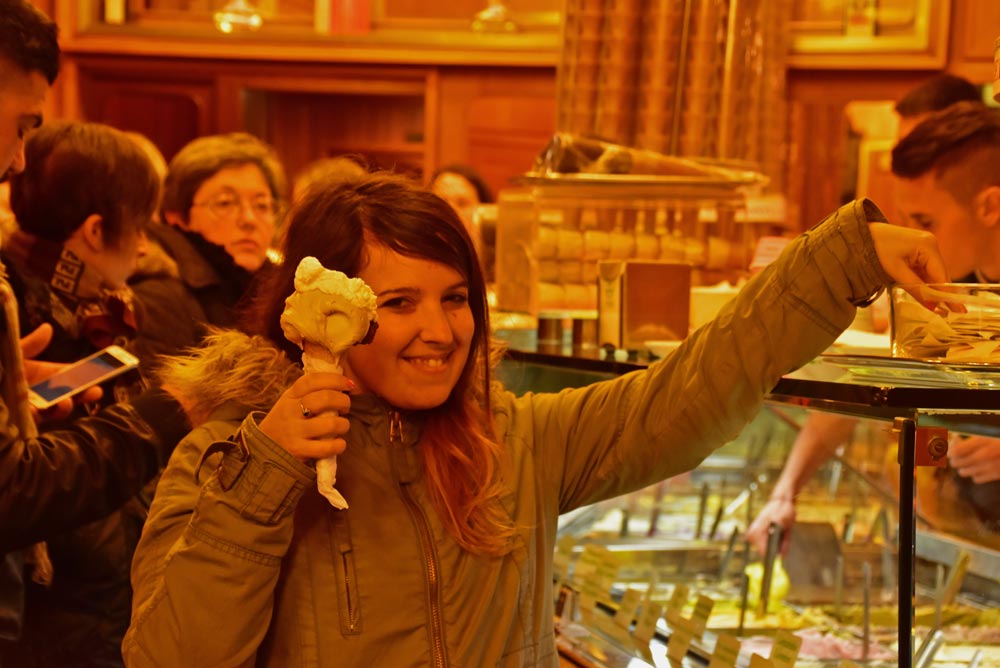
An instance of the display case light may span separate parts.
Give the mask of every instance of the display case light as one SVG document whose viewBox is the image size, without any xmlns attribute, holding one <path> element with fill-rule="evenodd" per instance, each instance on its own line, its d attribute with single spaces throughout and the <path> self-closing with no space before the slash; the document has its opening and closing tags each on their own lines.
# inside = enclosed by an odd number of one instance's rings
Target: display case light
<svg viewBox="0 0 1000 668">
<path fill-rule="evenodd" d="M 228 34 L 240 31 L 256 31 L 262 26 L 263 20 L 256 7 L 247 0 L 231 0 L 223 7 L 214 13 L 213 17 L 215 26 L 219 31 Z"/>
</svg>

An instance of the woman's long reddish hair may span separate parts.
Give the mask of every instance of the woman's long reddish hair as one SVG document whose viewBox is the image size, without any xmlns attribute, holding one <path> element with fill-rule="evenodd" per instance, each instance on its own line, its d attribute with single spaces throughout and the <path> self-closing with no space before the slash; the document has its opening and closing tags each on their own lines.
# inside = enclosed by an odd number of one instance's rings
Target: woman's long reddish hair
<svg viewBox="0 0 1000 668">
<path fill-rule="evenodd" d="M 499 501 L 505 452 L 495 435 L 490 405 L 489 318 L 484 277 L 472 242 L 462 222 L 446 202 L 408 179 L 378 172 L 355 181 L 315 185 L 290 214 L 283 250 L 284 264 L 262 278 L 250 307 L 244 314 L 244 329 L 266 336 L 295 360 L 301 359 L 301 351 L 283 337 L 279 321 L 286 297 L 293 292 L 295 270 L 302 257 L 315 256 L 323 266 L 356 277 L 368 261 L 367 244 L 376 242 L 401 255 L 434 261 L 457 270 L 468 282 L 469 302 L 475 325 L 470 353 L 460 378 L 443 405 L 428 411 L 421 443 L 430 497 L 446 526 L 463 548 L 480 555 L 497 556 L 509 552 L 515 528 Z"/>
</svg>

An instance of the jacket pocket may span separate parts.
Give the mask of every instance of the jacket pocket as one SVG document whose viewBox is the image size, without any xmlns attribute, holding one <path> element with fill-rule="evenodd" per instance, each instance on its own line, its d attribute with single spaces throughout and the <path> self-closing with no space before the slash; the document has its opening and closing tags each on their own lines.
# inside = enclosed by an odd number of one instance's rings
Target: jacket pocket
<svg viewBox="0 0 1000 668">
<path fill-rule="evenodd" d="M 340 626 L 342 635 L 359 635 L 361 631 L 361 605 L 355 567 L 355 555 L 351 538 L 348 510 L 331 511 L 333 559 L 337 577 L 337 591 Z"/>
</svg>

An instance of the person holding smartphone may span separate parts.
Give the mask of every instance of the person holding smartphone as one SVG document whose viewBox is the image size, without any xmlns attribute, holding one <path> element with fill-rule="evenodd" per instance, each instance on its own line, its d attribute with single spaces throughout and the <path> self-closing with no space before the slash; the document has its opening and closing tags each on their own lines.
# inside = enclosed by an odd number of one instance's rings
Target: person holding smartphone
<svg viewBox="0 0 1000 668">
<path fill-rule="evenodd" d="M 3 314 L 0 336 L 0 556 L 0 665 L 13 665 L 4 659 L 5 650 L 19 641 L 24 610 L 25 549 L 33 543 L 111 513 L 155 475 L 189 425 L 181 405 L 162 389 L 149 390 L 128 404 L 113 404 L 93 417 L 77 419 L 52 432 L 37 434 L 34 413 L 26 401 L 27 385 L 53 372 L 53 365 L 23 360 L 19 335 L 18 306 L 4 272 L 0 276 L 0 304 Z M 0 0 L 0 178 L 4 179 L 25 169 L 25 141 L 41 124 L 45 100 L 60 67 L 56 25 L 26 0 Z M 46 347 L 52 326 L 45 325 L 25 338 L 26 349 L 33 354 Z"/>
<path fill-rule="evenodd" d="M 5 240 L 0 255 L 19 306 L 19 320 L 27 332 L 47 322 L 55 333 L 39 359 L 73 364 L 54 388 L 44 383 L 28 395 L 36 405 L 68 386 L 85 383 L 84 372 L 92 368 L 107 376 L 101 406 L 136 397 L 144 386 L 138 372 L 128 371 L 112 378 L 105 370 L 134 368 L 135 357 L 128 352 L 140 325 L 127 282 L 145 249 L 145 230 L 159 201 L 160 179 L 152 162 L 133 139 L 109 125 L 76 121 L 56 121 L 34 131 L 25 143 L 25 168 L 10 177 L 11 207 L 17 226 Z M 119 645 L 129 620 L 131 591 L 128 582 L 129 566 L 155 487 L 151 486 L 109 517 L 45 539 L 52 578 L 33 578 L 27 585 L 25 625 L 18 651 L 8 650 L 8 659 L 19 665 L 65 665 L 73 656 L 85 656 L 106 666 L 121 664 Z M 90 357 L 90 363 L 76 363 Z"/>
</svg>

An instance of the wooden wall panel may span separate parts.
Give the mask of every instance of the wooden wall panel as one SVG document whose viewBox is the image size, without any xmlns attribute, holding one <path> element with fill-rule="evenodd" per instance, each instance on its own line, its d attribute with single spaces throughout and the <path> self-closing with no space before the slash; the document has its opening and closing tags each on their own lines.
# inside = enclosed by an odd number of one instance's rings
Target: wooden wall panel
<svg viewBox="0 0 1000 668">
<path fill-rule="evenodd" d="M 443 68 L 440 72 L 440 107 L 437 144 L 438 164 L 467 163 L 481 173 L 495 192 L 509 184 L 510 179 L 525 172 L 553 134 L 555 126 L 555 68 L 498 69 L 476 68 Z"/>
<path fill-rule="evenodd" d="M 1000 34 L 1000 2 L 977 0 L 954 0 L 953 7 L 949 56 L 949 70 L 977 82 L 983 83 L 992 81 L 994 76 L 994 41 Z"/>
<path fill-rule="evenodd" d="M 160 149 L 168 160 L 185 144 L 193 138 L 214 132 L 211 114 L 216 101 L 211 79 L 186 78 L 187 70 L 159 62 L 159 67 L 152 63 L 126 66 L 114 59 L 75 62 L 80 100 L 80 112 L 83 119 L 110 124 L 121 129 L 140 132 L 150 138 Z"/>
<path fill-rule="evenodd" d="M 844 185 L 847 156 L 847 123 L 844 109 L 849 102 L 857 100 L 896 100 L 933 72 L 871 72 L 791 70 L 788 77 L 790 152 L 788 178 L 789 188 L 788 197 L 793 227 L 807 229 L 840 206 L 849 196 Z"/>
</svg>

